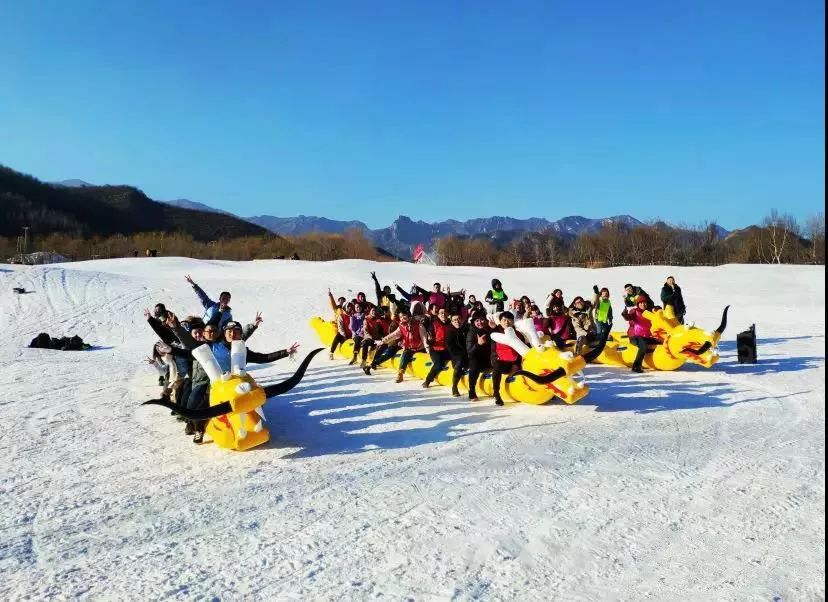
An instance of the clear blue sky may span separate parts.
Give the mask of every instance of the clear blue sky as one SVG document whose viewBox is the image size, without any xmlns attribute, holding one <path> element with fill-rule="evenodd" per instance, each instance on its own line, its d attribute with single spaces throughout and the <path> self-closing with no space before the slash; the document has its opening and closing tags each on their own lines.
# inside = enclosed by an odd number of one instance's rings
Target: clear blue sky
<svg viewBox="0 0 828 602">
<path fill-rule="evenodd" d="M 95 183 L 129 183 L 156 199 L 191 198 L 244 215 L 321 215 L 336 219 L 360 219 L 373 227 L 385 226 L 400 213 L 428 221 L 494 215 L 558 217 L 575 214 L 597 217 L 620 213 L 693 225 L 712 217 L 729 229 L 757 222 L 774 206 L 802 218 L 824 208 L 824 7 L 819 0 L 523 2 L 358 2 L 211 2 L 0 0 L 0 162 L 44 180 L 79 178 Z"/>
</svg>

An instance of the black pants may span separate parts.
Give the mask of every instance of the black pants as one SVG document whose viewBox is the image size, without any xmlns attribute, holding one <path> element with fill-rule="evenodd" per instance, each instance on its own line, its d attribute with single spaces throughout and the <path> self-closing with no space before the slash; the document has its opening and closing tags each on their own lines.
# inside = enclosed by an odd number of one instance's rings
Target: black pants
<svg viewBox="0 0 828 602">
<path fill-rule="evenodd" d="M 469 374 L 468 378 L 469 388 L 469 397 L 473 398 L 477 397 L 476 388 L 479 378 L 484 371 L 490 368 L 490 363 L 488 358 L 481 358 L 471 357 L 469 360 Z"/>
<path fill-rule="evenodd" d="M 451 355 L 451 360 L 453 368 L 452 393 L 458 392 L 458 385 L 460 380 L 467 370 L 468 361 L 466 357 L 461 355 Z"/>
<path fill-rule="evenodd" d="M 425 384 L 430 384 L 437 376 L 443 367 L 447 365 L 450 358 L 450 355 L 447 350 L 430 350 L 429 353 L 432 363 L 432 367 L 426 377 Z"/>
<path fill-rule="evenodd" d="M 363 337 L 358 335 L 354 336 L 353 337 L 354 345 L 354 349 L 353 353 L 354 357 L 356 357 L 360 350 L 363 341 Z"/>
<path fill-rule="evenodd" d="M 655 344 L 659 342 L 657 339 L 648 337 L 634 336 L 629 338 L 630 343 L 639 348 L 633 365 L 633 369 L 641 369 L 644 358 L 648 349 L 648 344 Z"/>
<path fill-rule="evenodd" d="M 495 399 L 500 400 L 501 399 L 500 390 L 500 386 L 502 375 L 505 374 L 509 376 L 516 367 L 519 367 L 519 361 L 509 361 L 497 360 L 493 368 L 493 387 Z"/>
<path fill-rule="evenodd" d="M 205 383 L 201 383 L 191 386 L 190 392 L 186 404 L 186 408 L 193 410 L 201 410 L 209 407 L 209 398 L 210 382 Z M 197 420 L 192 422 L 196 431 L 204 433 L 208 420 Z"/>
<path fill-rule="evenodd" d="M 393 345 L 389 346 L 381 343 L 374 355 L 371 367 L 373 370 L 386 361 L 394 357 L 399 349 L 398 345 Z"/>
<path fill-rule="evenodd" d="M 346 340 L 346 337 L 338 332 L 337 332 L 331 344 L 330 353 L 334 353 L 340 344 Z"/>
<path fill-rule="evenodd" d="M 362 340 L 361 347 L 361 352 L 362 350 L 361 359 L 364 361 L 368 360 L 367 359 L 368 354 L 372 348 L 373 349 L 376 344 L 374 340 L 370 339 Z"/>
</svg>

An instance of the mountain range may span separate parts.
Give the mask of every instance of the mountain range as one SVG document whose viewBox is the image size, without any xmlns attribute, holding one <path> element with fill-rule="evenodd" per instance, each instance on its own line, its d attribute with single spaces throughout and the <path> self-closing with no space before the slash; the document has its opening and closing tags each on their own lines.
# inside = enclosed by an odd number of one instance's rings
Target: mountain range
<svg viewBox="0 0 828 602">
<path fill-rule="evenodd" d="M 218 215 L 214 212 L 199 211 L 177 207 L 151 199 L 138 189 L 130 186 L 96 186 L 80 180 L 70 180 L 59 183 L 45 183 L 0 164 L 0 236 L 17 236 L 24 226 L 31 227 L 33 234 L 56 233 L 60 232 L 90 236 L 105 236 L 157 231 L 188 233 L 197 241 L 208 241 L 245 236 L 259 236 L 270 234 L 267 230 L 248 221 L 229 215 Z"/>
<path fill-rule="evenodd" d="M 204 203 L 187 199 L 175 199 L 161 202 L 170 206 L 193 211 L 221 214 L 244 221 L 278 235 L 297 236 L 314 232 L 340 234 L 354 229 L 363 233 L 379 248 L 405 259 L 409 258 L 414 248 L 420 244 L 430 248 L 437 239 L 447 236 L 487 238 L 497 246 L 502 246 L 533 232 L 552 232 L 565 239 L 573 239 L 581 233 L 592 233 L 611 223 L 632 227 L 643 224 L 640 220 L 626 214 L 600 218 L 589 218 L 581 216 L 569 216 L 554 220 L 540 217 L 521 219 L 503 216 L 484 217 L 461 221 L 453 219 L 435 222 L 427 222 L 400 215 L 386 228 L 370 229 L 364 222 L 356 220 L 343 221 L 314 216 L 279 217 L 268 215 L 242 217 Z M 52 183 L 58 186 L 75 189 L 93 189 L 100 188 L 82 180 L 75 179 Z M 726 237 L 731 232 L 717 226 L 718 237 Z"/>
</svg>

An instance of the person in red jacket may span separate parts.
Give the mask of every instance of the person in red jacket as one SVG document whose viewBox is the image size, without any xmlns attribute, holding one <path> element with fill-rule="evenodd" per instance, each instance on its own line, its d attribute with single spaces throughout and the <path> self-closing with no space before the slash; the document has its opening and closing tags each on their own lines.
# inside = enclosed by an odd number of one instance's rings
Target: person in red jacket
<svg viewBox="0 0 828 602">
<path fill-rule="evenodd" d="M 453 327 L 449 321 L 446 308 L 441 308 L 437 310 L 437 315 L 431 322 L 428 333 L 429 354 L 432 362 L 432 366 L 422 385 L 423 388 L 428 388 L 437 375 L 450 360 L 450 354 L 448 350 L 448 339 L 453 329 Z"/>
<path fill-rule="evenodd" d="M 500 385 L 503 374 L 509 375 L 520 369 L 521 356 L 513 349 L 509 346 L 498 342 L 493 342 L 491 349 L 492 354 L 493 380 L 493 385 L 495 400 L 496 404 L 500 406 L 504 405 L 500 392 Z M 506 329 L 514 326 L 514 315 L 508 311 L 500 313 L 499 324 L 492 332 L 504 332 Z M 518 338 L 527 343 L 522 334 L 516 331 Z"/>
<path fill-rule="evenodd" d="M 386 324 L 381 316 L 377 307 L 372 307 L 368 311 L 363 323 L 363 339 L 361 345 L 361 367 L 364 368 L 367 364 L 367 358 L 369 351 L 379 344 L 379 343 L 388 333 Z"/>
<path fill-rule="evenodd" d="M 658 343 L 659 339 L 655 338 L 651 331 L 651 321 L 644 316 L 644 312 L 648 310 L 648 306 L 651 301 L 645 295 L 639 295 L 636 299 L 636 306 L 631 308 L 625 308 L 621 314 L 629 323 L 628 334 L 630 343 L 639 348 L 631 370 L 637 373 L 643 372 L 642 363 L 648 349 L 648 345 Z"/>
<path fill-rule="evenodd" d="M 370 371 L 395 355 L 397 348 L 396 344 L 402 345 L 403 350 L 400 360 L 396 382 L 399 383 L 403 381 L 404 372 L 414 355 L 425 350 L 427 337 L 423 323 L 423 314 L 419 309 L 420 303 L 416 302 L 412 304 L 413 316 L 402 310 L 399 315 L 399 325 L 397 329 L 386 336 L 382 340 L 382 344 L 388 347 L 382 354 L 377 353 L 371 365 L 364 368 L 365 373 L 370 375 Z"/>
</svg>

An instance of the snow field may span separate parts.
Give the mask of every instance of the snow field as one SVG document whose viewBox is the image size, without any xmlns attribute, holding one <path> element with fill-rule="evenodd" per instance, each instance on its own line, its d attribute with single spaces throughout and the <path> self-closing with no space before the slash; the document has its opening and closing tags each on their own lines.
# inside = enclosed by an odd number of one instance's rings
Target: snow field
<svg viewBox="0 0 828 602">
<path fill-rule="evenodd" d="M 325 263 L 278 261 L 236 262 L 133 258 L 42 266 L 0 267 L 0 331 L 4 336 L 0 405 L 3 421 L 0 476 L 0 598 L 14 600 L 27 598 L 188 599 L 575 599 L 824 599 L 824 525 L 825 343 L 824 268 L 803 266 L 641 267 L 600 270 L 451 268 L 349 261 Z M 492 277 L 500 278 L 509 296 L 527 294 L 541 302 L 552 288 L 564 288 L 566 298 L 589 293 L 593 284 L 610 287 L 619 324 L 621 290 L 626 281 L 642 285 L 655 299 L 666 276 L 672 273 L 684 290 L 689 318 L 702 327 L 716 328 L 724 305 L 732 304 L 720 362 L 711 371 L 688 366 L 677 372 L 634 375 L 623 369 L 587 366 L 591 394 L 576 406 L 494 406 L 492 400 L 451 399 L 446 388 L 421 389 L 417 380 L 395 385 L 390 370 L 367 377 L 357 368 L 319 355 L 298 387 L 264 406 L 271 431 L 270 445 L 241 454 L 193 444 L 167 410 L 138 405 L 158 393 L 155 372 L 142 361 L 155 339 L 141 312 L 160 300 L 180 316 L 201 311 L 184 275 L 189 273 L 211 296 L 230 289 L 235 318 L 247 323 L 261 309 L 265 321 L 248 346 L 266 352 L 300 341 L 303 353 L 319 345 L 306 321 L 313 315 L 329 315 L 324 293 L 373 295 L 369 272 L 374 269 L 382 283 L 430 287 L 434 280 L 484 296 Z M 37 333 L 79 334 L 97 348 L 84 353 L 25 349 Z M 735 333 L 757 323 L 760 364 L 742 367 L 736 362 Z M 266 385 L 292 373 L 296 364 L 286 360 L 251 370 Z M 34 292 L 22 296 L 10 292 L 17 285 Z"/>
</svg>

